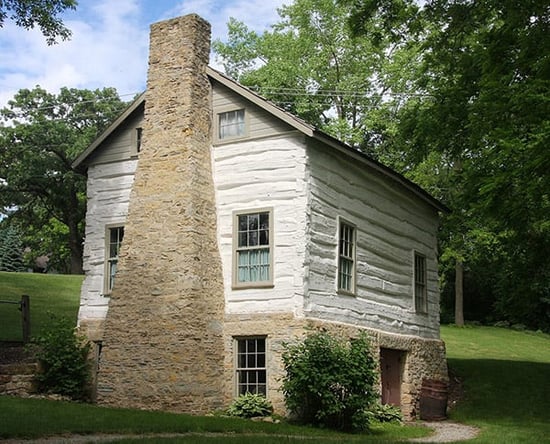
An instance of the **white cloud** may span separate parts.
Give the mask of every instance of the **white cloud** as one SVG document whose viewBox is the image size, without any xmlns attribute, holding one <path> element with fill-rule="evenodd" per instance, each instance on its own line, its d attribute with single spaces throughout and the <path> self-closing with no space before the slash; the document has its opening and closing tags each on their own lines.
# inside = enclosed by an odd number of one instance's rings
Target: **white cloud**
<svg viewBox="0 0 550 444">
<path fill-rule="evenodd" d="M 228 17 L 235 17 L 259 33 L 278 20 L 277 7 L 281 6 L 284 0 L 268 0 L 261 2 L 253 2 L 245 0 L 97 0 L 80 0 L 76 11 L 67 12 L 64 17 L 65 24 L 73 33 L 71 40 L 48 46 L 39 30 L 24 30 L 7 21 L 0 30 L 0 107 L 5 105 L 20 88 L 33 88 L 38 85 L 50 92 L 57 92 L 62 86 L 90 89 L 114 86 L 121 95 L 141 92 L 145 86 L 150 23 L 190 13 L 197 13 L 212 24 L 212 38 L 226 38 Z"/>
</svg>

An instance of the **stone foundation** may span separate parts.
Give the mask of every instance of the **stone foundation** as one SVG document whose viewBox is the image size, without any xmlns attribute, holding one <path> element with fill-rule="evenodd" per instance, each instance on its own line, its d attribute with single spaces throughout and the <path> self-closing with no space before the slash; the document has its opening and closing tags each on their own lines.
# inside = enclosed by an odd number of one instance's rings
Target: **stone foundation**
<svg viewBox="0 0 550 444">
<path fill-rule="evenodd" d="M 28 396 L 37 392 L 36 374 L 39 372 L 39 365 L 36 363 L 15 363 L 13 364 L 8 364 L 0 365 L 0 395 L 5 395 Z"/>
<path fill-rule="evenodd" d="M 234 339 L 238 337 L 255 336 L 265 336 L 268 350 L 267 363 L 268 395 L 277 413 L 286 414 L 283 395 L 280 389 L 284 370 L 282 362 L 283 343 L 303 338 L 307 330 L 323 328 L 334 334 L 345 338 L 356 337 L 362 331 L 366 332 L 371 340 L 372 351 L 379 362 L 380 349 L 384 348 L 402 351 L 405 357 L 401 378 L 401 409 L 406 420 L 418 417 L 421 385 L 424 378 L 448 381 L 444 341 L 403 335 L 391 334 L 371 329 L 363 329 L 347 325 L 314 320 L 296 319 L 291 315 L 234 315 L 226 317 L 225 329 L 225 361 L 224 402 L 227 406 L 236 394 Z"/>
</svg>

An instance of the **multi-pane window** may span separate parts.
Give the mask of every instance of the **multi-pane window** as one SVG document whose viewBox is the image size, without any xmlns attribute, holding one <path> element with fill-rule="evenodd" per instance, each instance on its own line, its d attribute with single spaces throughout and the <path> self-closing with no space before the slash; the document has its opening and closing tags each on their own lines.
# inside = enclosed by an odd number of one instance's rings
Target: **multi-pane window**
<svg viewBox="0 0 550 444">
<path fill-rule="evenodd" d="M 355 227 L 341 221 L 340 220 L 339 228 L 338 251 L 338 290 L 353 293 L 355 292 Z"/>
<path fill-rule="evenodd" d="M 424 256 L 414 252 L 414 298 L 415 308 L 416 312 L 420 312 L 423 313 L 427 312 L 427 283 L 426 260 Z"/>
<path fill-rule="evenodd" d="M 138 154 L 141 150 L 142 140 L 142 132 L 143 132 L 141 127 L 137 127 L 139 128 L 136 128 L 136 135 L 135 133 L 136 141 L 136 151 Z"/>
<path fill-rule="evenodd" d="M 236 110 L 225 112 L 219 114 L 218 129 L 218 138 L 221 140 L 225 139 L 241 137 L 245 136 L 245 112 L 244 108 L 239 110 Z"/>
<path fill-rule="evenodd" d="M 243 285 L 254 285 L 254 283 L 269 283 L 272 279 L 272 257 L 271 210 L 235 215 L 236 235 L 235 262 L 235 270 L 234 283 L 236 286 Z"/>
<path fill-rule="evenodd" d="M 261 394 L 266 396 L 267 392 L 266 363 L 266 342 L 265 338 L 246 338 L 237 340 L 236 372 L 237 390 L 238 395 L 249 393 L 254 394 Z"/>
<path fill-rule="evenodd" d="M 119 253 L 124 234 L 124 227 L 112 227 L 107 229 L 107 243 L 106 247 L 107 257 L 106 281 L 105 290 L 107 294 L 111 293 L 114 286 Z"/>
</svg>

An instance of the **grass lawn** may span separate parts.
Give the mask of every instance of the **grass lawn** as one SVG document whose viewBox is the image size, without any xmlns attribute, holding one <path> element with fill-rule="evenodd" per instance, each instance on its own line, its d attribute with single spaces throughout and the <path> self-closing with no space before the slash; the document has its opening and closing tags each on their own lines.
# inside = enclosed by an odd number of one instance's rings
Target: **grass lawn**
<svg viewBox="0 0 550 444">
<path fill-rule="evenodd" d="M 158 436 L 144 442 L 214 442 L 257 443 L 304 442 L 304 437 L 311 438 L 310 442 L 321 443 L 394 443 L 407 438 L 426 435 L 426 430 L 418 427 L 403 427 L 399 425 L 389 425 L 375 428 L 370 435 L 351 435 L 313 428 L 296 426 L 283 423 L 277 424 L 214 416 L 208 417 L 201 417 L 179 414 L 99 407 L 94 405 L 36 399 L 23 399 L 14 397 L 0 396 L 0 438 L 28 438 L 68 434 L 154 434 L 195 433 L 184 438 L 167 438 L 161 441 Z"/>
<path fill-rule="evenodd" d="M 20 301 L 23 294 L 30 295 L 31 336 L 39 334 L 50 317 L 50 313 L 76 320 L 79 305 L 80 287 L 84 276 L 2 272 L 0 272 L 0 300 Z M 18 341 L 22 340 L 21 314 L 17 305 L 9 304 L 0 304 L 0 341 Z"/>
<path fill-rule="evenodd" d="M 442 330 L 442 338 L 446 341 L 449 366 L 464 379 L 466 398 L 451 414 L 451 419 L 480 427 L 482 431 L 474 443 L 537 443 L 550 442 L 550 336 L 541 334 L 488 327 L 467 327 L 463 328 L 444 326 Z"/>
<path fill-rule="evenodd" d="M 482 433 L 471 443 L 550 443 L 550 335 L 487 327 L 459 327 L 442 326 L 442 338 L 446 341 L 449 365 L 464 381 L 466 398 L 450 415 L 452 420 L 478 426 Z M 412 437 L 425 436 L 427 431 L 421 427 L 392 425 L 375 427 L 371 434 L 349 435 L 322 430 L 285 424 L 274 424 L 219 417 L 197 417 L 178 414 L 107 408 L 84 404 L 0 396 L 0 438 L 26 438 L 72 434 L 188 434 L 180 437 L 117 438 L 112 442 L 169 443 L 285 443 L 397 443 Z M 0 299 L 18 300 L 22 294 L 30 294 L 33 335 L 37 334 L 49 317 L 48 312 L 76 319 L 82 276 L 76 276 L 0 273 Z M 0 305 L 0 340 L 19 340 L 21 336 L 17 307 Z"/>
</svg>

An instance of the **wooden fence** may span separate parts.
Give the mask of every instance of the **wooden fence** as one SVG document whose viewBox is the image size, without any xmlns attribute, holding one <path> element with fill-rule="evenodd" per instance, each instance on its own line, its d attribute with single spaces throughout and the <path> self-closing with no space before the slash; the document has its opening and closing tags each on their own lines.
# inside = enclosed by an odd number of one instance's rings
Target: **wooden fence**
<svg viewBox="0 0 550 444">
<path fill-rule="evenodd" d="M 22 295 L 20 301 L 0 300 L 0 304 L 8 304 L 19 305 L 18 309 L 21 313 L 22 332 L 23 342 L 27 343 L 30 339 L 31 330 L 30 311 L 30 297 L 27 295 Z"/>
</svg>

